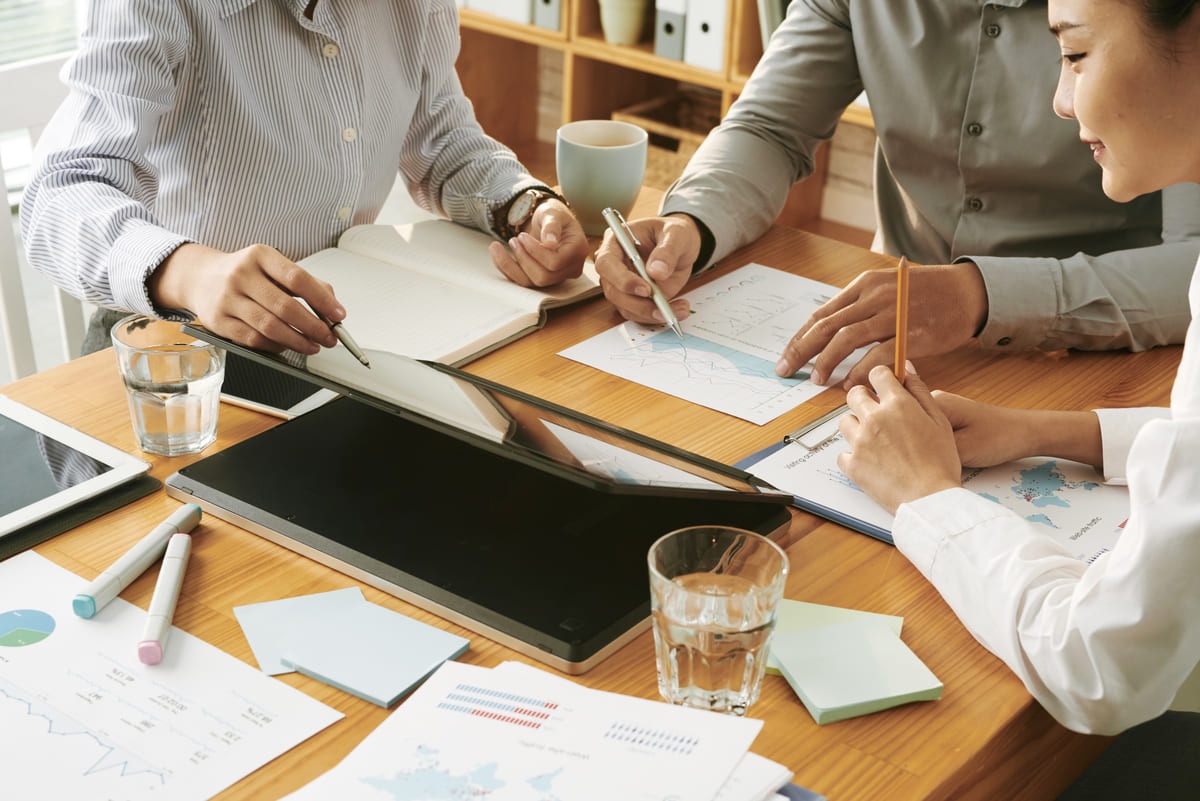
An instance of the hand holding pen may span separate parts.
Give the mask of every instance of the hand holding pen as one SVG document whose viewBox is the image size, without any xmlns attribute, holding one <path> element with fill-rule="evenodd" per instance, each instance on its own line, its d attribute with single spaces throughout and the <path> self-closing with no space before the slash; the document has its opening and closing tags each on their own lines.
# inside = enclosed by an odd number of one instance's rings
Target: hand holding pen
<svg viewBox="0 0 1200 801">
<path fill-rule="evenodd" d="M 338 339 L 357 360 L 365 367 L 370 368 L 370 362 L 355 340 L 346 329 L 342 322 L 333 323 L 323 315 L 317 315 L 327 324 Z"/>
<path fill-rule="evenodd" d="M 684 335 L 681 326 L 665 295 L 649 275 L 645 263 L 638 250 L 638 242 L 620 212 L 611 207 L 603 210 L 602 215 L 627 259 L 631 262 L 637 272 L 651 287 L 653 301 L 668 325 L 682 341 Z"/>
</svg>

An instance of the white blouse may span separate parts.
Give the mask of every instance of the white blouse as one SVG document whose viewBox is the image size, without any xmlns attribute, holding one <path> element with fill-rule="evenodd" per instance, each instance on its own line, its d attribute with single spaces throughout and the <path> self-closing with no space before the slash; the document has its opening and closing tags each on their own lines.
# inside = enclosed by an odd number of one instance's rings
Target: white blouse
<svg viewBox="0 0 1200 801">
<path fill-rule="evenodd" d="M 930 580 L 976 638 L 1009 665 L 1039 702 L 1064 726 L 1085 733 L 1113 734 L 1165 712 L 1200 658 L 1200 424 L 1200 268 L 1192 277 L 1189 295 L 1192 318 L 1168 410 L 1131 409 L 1098 411 L 1104 443 L 1105 473 L 1110 480 L 1124 479 L 1130 488 L 1131 514 L 1116 547 L 1087 566 L 1011 511 L 964 489 L 947 490 L 899 507 L 893 532 L 896 545 Z"/>
</svg>

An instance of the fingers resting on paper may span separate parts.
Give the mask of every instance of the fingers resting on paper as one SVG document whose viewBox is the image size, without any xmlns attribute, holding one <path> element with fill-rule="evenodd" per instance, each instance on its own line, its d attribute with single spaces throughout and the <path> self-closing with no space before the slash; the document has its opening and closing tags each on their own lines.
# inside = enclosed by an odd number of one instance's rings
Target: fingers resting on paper
<svg viewBox="0 0 1200 801">
<path fill-rule="evenodd" d="M 865 271 L 833 298 L 818 308 L 785 346 L 776 368 L 778 375 L 790 376 L 808 363 L 813 363 L 812 379 L 819 384 L 825 384 L 838 366 L 860 348 L 871 345 L 863 358 L 849 369 L 843 386 L 847 388 L 865 382 L 868 374 L 875 366 L 890 364 L 894 358 L 896 315 L 896 268 Z M 978 269 L 971 261 L 948 265 L 910 265 L 908 356 L 914 358 L 948 352 L 970 341 L 987 319 L 987 291 Z"/>
</svg>

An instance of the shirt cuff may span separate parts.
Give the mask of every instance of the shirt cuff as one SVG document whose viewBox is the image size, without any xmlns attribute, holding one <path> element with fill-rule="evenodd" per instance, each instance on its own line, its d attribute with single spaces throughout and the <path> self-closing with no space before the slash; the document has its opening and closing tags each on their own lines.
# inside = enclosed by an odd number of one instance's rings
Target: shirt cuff
<svg viewBox="0 0 1200 801">
<path fill-rule="evenodd" d="M 151 274 L 180 246 L 193 240 L 151 224 L 134 226 L 117 240 L 109 256 L 108 272 L 113 300 L 119 308 L 156 317 L 166 317 L 169 313 L 155 307 L 150 298 L 147 286 Z"/>
<path fill-rule="evenodd" d="M 1025 259 L 964 256 L 955 262 L 971 261 L 977 266 L 983 278 L 987 294 L 988 308 L 987 320 L 977 337 L 982 348 L 1012 351 L 1035 349 L 1049 338 L 1049 333 L 1058 313 L 1058 299 L 1061 293 L 1057 283 L 1057 262 L 1052 259 Z"/>
<path fill-rule="evenodd" d="M 1006 508 L 963 488 L 952 488 L 900 505 L 894 520 L 892 534 L 895 545 L 926 577 L 931 579 L 937 556 L 948 539 L 996 517 L 1012 514 Z"/>
<path fill-rule="evenodd" d="M 1152 407 L 1140 407 L 1138 408 L 1106 409 L 1093 409 L 1100 423 L 1102 443 L 1103 473 L 1107 482 L 1115 484 L 1124 484 L 1127 473 L 1127 464 L 1129 452 L 1138 433 L 1145 424 L 1154 419 L 1170 417 L 1170 410 L 1166 408 Z"/>
</svg>

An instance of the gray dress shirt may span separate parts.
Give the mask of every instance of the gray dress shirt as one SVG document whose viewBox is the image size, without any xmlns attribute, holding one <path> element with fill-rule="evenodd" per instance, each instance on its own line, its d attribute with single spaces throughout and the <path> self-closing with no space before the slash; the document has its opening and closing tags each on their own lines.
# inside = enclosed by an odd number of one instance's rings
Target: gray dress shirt
<svg viewBox="0 0 1200 801">
<path fill-rule="evenodd" d="M 1200 186 L 1188 183 L 1120 205 L 1103 196 L 1100 168 L 1080 140 L 1077 122 L 1056 118 L 1051 105 L 1058 76 L 1059 48 L 1049 31 L 1046 4 L 1013 0 L 794 0 L 744 91 L 665 196 L 661 213 L 687 212 L 705 223 L 715 237 L 714 261 L 761 235 L 778 215 L 793 183 L 811 174 L 817 147 L 831 137 L 846 106 L 866 90 L 878 135 L 875 177 L 879 250 L 921 263 L 942 264 L 969 259 L 979 266 L 987 288 L 990 315 L 978 338 L 985 347 L 1026 348 L 1138 349 L 1182 341 L 1190 318 L 1186 289 L 1200 249 Z"/>
<path fill-rule="evenodd" d="M 264 242 L 295 260 L 332 245 L 350 225 L 373 222 L 399 173 L 420 206 L 490 233 L 492 210 L 524 188 L 538 184 L 507 149 L 481 131 L 453 67 L 460 48 L 454 0 L 395 0 L 391 2 L 317 2 L 312 20 L 305 17 L 305 0 L 109 0 L 91 4 L 79 51 L 64 71 L 70 94 L 38 142 L 36 171 L 26 190 L 20 215 L 30 262 L 69 293 L 102 306 L 178 318 L 187 316 L 152 307 L 145 285 L 148 276 L 178 245 L 191 240 L 229 252 Z"/>
</svg>

